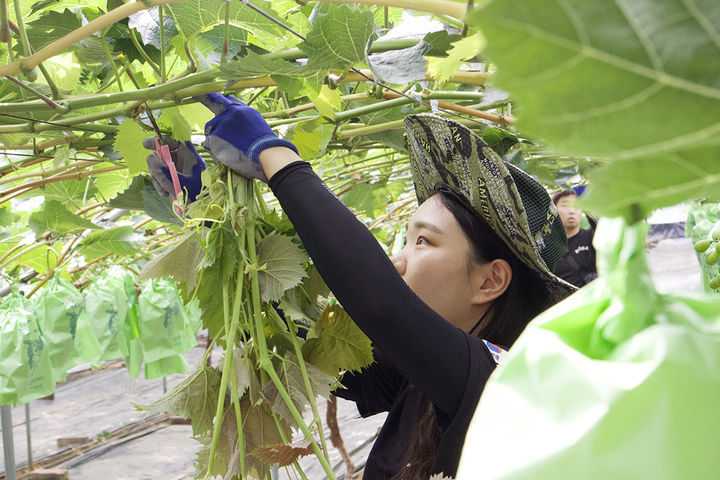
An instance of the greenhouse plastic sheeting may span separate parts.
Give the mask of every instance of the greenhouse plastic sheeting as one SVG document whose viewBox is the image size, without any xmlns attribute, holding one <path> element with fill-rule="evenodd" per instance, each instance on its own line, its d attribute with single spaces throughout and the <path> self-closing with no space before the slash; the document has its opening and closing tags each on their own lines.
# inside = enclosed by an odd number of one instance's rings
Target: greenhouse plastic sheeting
<svg viewBox="0 0 720 480">
<path fill-rule="evenodd" d="M 707 295 L 687 296 L 657 294 L 651 281 L 644 254 L 645 225 L 627 227 L 622 220 L 602 220 L 593 242 L 598 250 L 598 279 L 533 321 L 511 349 L 507 362 L 493 374 L 483 393 L 466 438 L 457 479 L 548 479 L 570 478 L 607 480 L 611 478 L 694 479 L 718 478 L 720 470 L 720 409 L 716 408 L 720 393 L 720 297 Z"/>
<path fill-rule="evenodd" d="M 0 304 L 0 405 L 11 404 L 15 406 L 52 394 L 55 390 L 47 345 L 38 328 L 36 316 L 32 309 L 32 304 L 18 293 L 13 293 Z"/>
<path fill-rule="evenodd" d="M 77 321 L 84 308 L 84 296 L 76 289 L 72 283 L 60 277 L 59 271 L 41 291 L 35 300 L 35 308 L 38 318 L 38 325 L 42 335 L 47 342 L 53 373 L 53 377 L 56 382 L 65 381 L 67 370 L 83 363 L 75 347 L 75 340 Z"/>
</svg>

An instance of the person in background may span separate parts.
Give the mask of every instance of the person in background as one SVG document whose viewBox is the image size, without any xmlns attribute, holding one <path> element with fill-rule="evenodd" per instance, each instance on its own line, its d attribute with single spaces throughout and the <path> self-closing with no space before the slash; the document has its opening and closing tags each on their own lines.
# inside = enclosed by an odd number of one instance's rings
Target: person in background
<svg viewBox="0 0 720 480">
<path fill-rule="evenodd" d="M 327 188 L 308 163 L 301 160 L 293 143 L 277 138 L 260 114 L 234 98 L 211 94 L 199 99 L 217 115 L 206 126 L 204 145 L 213 158 L 246 177 L 267 182 L 293 224 L 320 273 L 348 314 L 373 342 L 375 363 L 361 372 L 342 376 L 343 389 L 333 393 L 356 403 L 359 413 L 364 417 L 387 411 L 388 416 L 367 461 L 363 477 L 374 480 L 426 480 L 433 474 L 455 477 L 465 436 L 483 388 L 498 363 L 532 318 L 574 292 L 575 288 L 553 275 L 554 264 L 566 249 L 566 237 L 557 210 L 544 188 L 525 172 L 501 160 L 475 133 L 458 123 L 435 115 L 410 115 L 405 119 L 413 178 L 420 206 L 408 223 L 403 248 L 390 259 L 365 225 Z M 171 187 L 166 172 L 160 166 L 153 183 L 167 192 Z M 149 156 L 149 164 L 159 165 L 156 155 Z"/>
<path fill-rule="evenodd" d="M 568 238 L 568 251 L 558 260 L 555 270 L 556 275 L 571 284 L 579 288 L 589 283 L 597 278 L 596 259 L 596 252 L 593 246 L 594 229 L 594 221 L 590 220 L 592 229 L 581 229 L 580 224 L 583 214 L 582 210 L 576 207 L 577 193 L 573 188 L 555 193 L 552 199 L 557 208 Z"/>
</svg>

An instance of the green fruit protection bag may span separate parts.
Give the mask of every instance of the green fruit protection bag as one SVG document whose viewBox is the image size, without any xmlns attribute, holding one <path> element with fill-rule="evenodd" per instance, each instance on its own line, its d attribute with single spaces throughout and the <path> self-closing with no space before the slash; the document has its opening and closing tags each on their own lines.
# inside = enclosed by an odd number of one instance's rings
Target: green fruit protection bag
<svg viewBox="0 0 720 480">
<path fill-rule="evenodd" d="M 116 319 L 116 328 L 118 344 L 118 348 L 125 361 L 126 367 L 131 378 L 138 378 L 143 362 L 143 352 L 140 337 L 140 329 L 137 310 L 137 299 L 135 283 L 136 275 L 124 268 L 116 266 L 106 271 L 98 283 L 108 290 L 114 293 L 116 302 L 118 306 L 118 315 Z M 121 316 L 121 310 L 125 312 Z"/>
<path fill-rule="evenodd" d="M 36 315 L 32 310 L 32 304 L 18 293 L 14 293 L 5 299 L 0 307 L 0 405 L 12 404 L 16 406 L 53 394 L 55 388 L 47 345 L 38 328 Z"/>
<path fill-rule="evenodd" d="M 76 348 L 83 361 L 90 363 L 95 369 L 101 360 L 113 360 L 121 357 L 122 353 L 119 348 L 117 331 L 118 319 L 126 319 L 128 305 L 126 295 L 116 295 L 115 286 L 102 281 L 98 281 L 85 291 L 85 309 L 78 319 L 76 334 Z"/>
<path fill-rule="evenodd" d="M 53 377 L 56 382 L 65 381 L 67 370 L 83 363 L 75 348 L 75 341 L 77 321 L 84 308 L 85 300 L 83 295 L 67 280 L 61 278 L 57 271 L 55 275 L 47 284 L 36 298 L 35 305 L 40 331 L 47 342 L 53 373 Z"/>
<path fill-rule="evenodd" d="M 143 352 L 146 363 L 155 362 L 159 360 L 181 354 L 196 346 L 197 323 L 192 319 L 188 320 L 187 312 L 174 282 L 162 279 L 146 280 L 141 286 L 142 291 L 138 298 L 138 312 Z"/>
<path fill-rule="evenodd" d="M 707 239 L 714 226 L 720 221 L 720 204 L 716 203 L 693 203 L 690 206 L 686 223 L 686 235 L 692 239 L 693 244 L 701 240 Z M 720 289 L 712 289 L 709 284 L 709 280 L 720 274 L 720 262 L 716 263 L 712 265 L 708 265 L 706 261 L 707 256 L 715 249 L 711 246 L 707 251 L 700 253 L 696 252 L 701 271 L 701 279 L 703 291 L 720 293 Z"/>
<path fill-rule="evenodd" d="M 714 295 L 663 295 L 655 291 L 644 256 L 645 225 L 629 227 L 620 219 L 602 219 L 596 234 L 598 279 L 532 321 L 510 351 L 507 362 L 495 371 L 485 388 L 467 434 L 457 479 L 502 479 L 555 480 L 559 478 L 587 479 L 716 479 L 720 470 L 720 457 L 717 453 L 720 435 L 720 327 L 720 298 Z"/>
</svg>

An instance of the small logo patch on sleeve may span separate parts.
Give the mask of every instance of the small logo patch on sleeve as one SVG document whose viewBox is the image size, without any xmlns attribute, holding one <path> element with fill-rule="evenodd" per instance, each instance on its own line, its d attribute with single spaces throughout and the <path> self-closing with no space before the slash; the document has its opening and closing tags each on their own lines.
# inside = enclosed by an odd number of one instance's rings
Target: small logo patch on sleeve
<svg viewBox="0 0 720 480">
<path fill-rule="evenodd" d="M 488 341 L 483 339 L 483 343 L 484 342 L 497 365 L 503 363 L 507 356 L 508 351 L 503 348 Z"/>
</svg>

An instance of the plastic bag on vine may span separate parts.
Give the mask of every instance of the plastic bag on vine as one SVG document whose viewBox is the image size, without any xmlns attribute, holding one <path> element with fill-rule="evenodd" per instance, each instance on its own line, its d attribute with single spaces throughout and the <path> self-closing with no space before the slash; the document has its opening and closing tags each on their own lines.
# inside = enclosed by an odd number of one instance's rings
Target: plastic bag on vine
<svg viewBox="0 0 720 480">
<path fill-rule="evenodd" d="M 31 302 L 27 301 L 21 294 L 15 292 L 5 299 L 0 307 L 0 405 L 11 404 L 15 406 L 53 394 L 55 388 L 47 345 L 39 330 Z"/>
<path fill-rule="evenodd" d="M 77 321 L 84 308 L 85 298 L 74 286 L 71 282 L 60 277 L 61 273 L 57 271 L 54 276 L 41 291 L 35 300 L 35 310 L 37 314 L 39 328 L 48 345 L 48 351 L 50 356 L 54 381 L 59 382 L 65 380 L 67 371 L 83 362 L 75 347 L 75 341 Z"/>
<path fill-rule="evenodd" d="M 128 306 L 126 294 L 116 295 L 116 290 L 105 282 L 98 281 L 85 291 L 85 309 L 78 319 L 76 333 L 76 348 L 81 359 L 85 362 L 89 362 L 93 367 L 98 367 L 100 360 L 113 360 L 121 357 L 122 353 L 119 348 L 117 330 L 119 319 L 125 320 L 127 313 Z"/>
<path fill-rule="evenodd" d="M 579 478 L 586 479 L 633 478 L 673 479 L 682 478 L 716 478 L 720 467 L 720 458 L 717 454 L 720 425 L 720 411 L 716 404 L 720 396 L 720 297 L 697 294 L 658 294 L 652 283 L 644 254 L 645 224 L 629 227 L 620 219 L 602 219 L 593 241 L 598 251 L 598 279 L 532 321 L 510 351 L 507 362 L 495 371 L 485 388 L 467 434 L 457 479 L 475 479 L 480 471 L 484 479 L 535 479 Z"/>
<path fill-rule="evenodd" d="M 114 293 L 118 309 L 115 326 L 117 335 L 118 348 L 124 359 L 130 378 L 138 378 L 143 362 L 143 352 L 140 337 L 140 329 L 137 310 L 136 275 L 124 268 L 117 266 L 109 268 L 97 283 Z"/>
<path fill-rule="evenodd" d="M 197 329 L 197 323 L 193 321 L 188 322 L 187 312 L 174 282 L 162 279 L 144 281 L 141 286 L 141 293 L 138 298 L 138 312 L 142 346 L 146 365 L 162 359 L 184 353 L 197 345 L 196 337 Z M 171 365 L 170 361 L 165 364 Z"/>
</svg>

